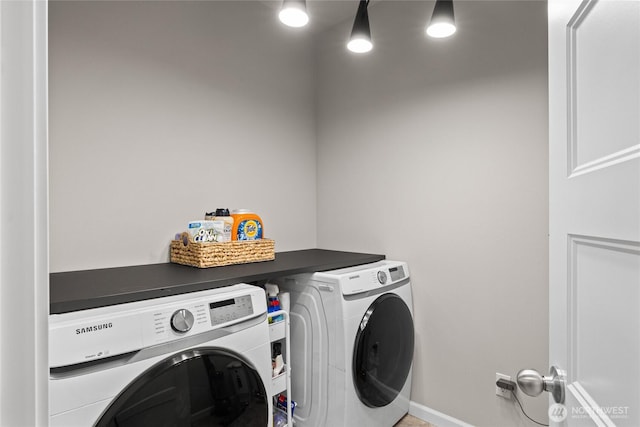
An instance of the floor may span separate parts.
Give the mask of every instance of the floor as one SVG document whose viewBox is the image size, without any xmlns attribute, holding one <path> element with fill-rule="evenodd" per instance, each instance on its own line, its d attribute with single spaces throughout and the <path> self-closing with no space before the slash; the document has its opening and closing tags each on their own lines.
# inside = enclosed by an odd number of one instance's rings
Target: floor
<svg viewBox="0 0 640 427">
<path fill-rule="evenodd" d="M 414 417 L 410 415 L 407 415 L 399 421 L 394 427 L 437 427 L 433 425 Z"/>
</svg>

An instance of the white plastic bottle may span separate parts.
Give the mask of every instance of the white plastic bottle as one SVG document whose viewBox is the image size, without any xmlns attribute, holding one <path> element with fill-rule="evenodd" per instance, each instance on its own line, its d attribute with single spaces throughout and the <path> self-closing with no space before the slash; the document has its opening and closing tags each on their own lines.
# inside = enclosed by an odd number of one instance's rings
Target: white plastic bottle
<svg viewBox="0 0 640 427">
<path fill-rule="evenodd" d="M 219 220 L 224 222 L 222 237 L 222 242 L 230 242 L 232 239 L 232 231 L 234 223 L 234 218 L 230 214 L 229 209 L 225 208 L 217 208 L 216 211 L 216 215 L 214 221 L 218 221 Z"/>
<path fill-rule="evenodd" d="M 232 231 L 234 222 L 234 218 L 230 216 L 229 210 L 225 208 L 217 208 L 215 213 L 207 213 L 205 217 L 206 219 L 210 219 L 213 221 L 216 232 L 217 242 L 230 242 L 232 239 Z"/>
</svg>

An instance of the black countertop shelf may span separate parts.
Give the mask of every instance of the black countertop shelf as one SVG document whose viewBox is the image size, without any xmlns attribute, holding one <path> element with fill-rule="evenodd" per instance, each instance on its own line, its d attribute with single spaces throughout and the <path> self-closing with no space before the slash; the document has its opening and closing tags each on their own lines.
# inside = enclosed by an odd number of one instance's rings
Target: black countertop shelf
<svg viewBox="0 0 640 427">
<path fill-rule="evenodd" d="M 57 314 L 149 299 L 210 289 L 241 283 L 257 283 L 283 276 L 307 272 L 324 271 L 376 262 L 385 259 L 385 255 L 346 252 L 318 249 L 310 249 L 276 253 L 276 260 L 203 269 L 169 263 L 55 273 L 50 273 L 50 314 Z"/>
</svg>

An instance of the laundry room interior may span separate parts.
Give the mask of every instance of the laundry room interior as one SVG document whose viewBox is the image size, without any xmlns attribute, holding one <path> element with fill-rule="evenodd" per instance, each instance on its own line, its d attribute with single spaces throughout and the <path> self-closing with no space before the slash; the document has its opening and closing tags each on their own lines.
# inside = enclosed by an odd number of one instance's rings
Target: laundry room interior
<svg viewBox="0 0 640 427">
<path fill-rule="evenodd" d="M 373 51 L 358 56 L 345 49 L 359 2 L 307 0 L 311 24 L 305 28 L 288 28 L 277 20 L 280 1 L 52 1 L 48 5 L 49 164 L 50 273 L 169 263 L 169 242 L 192 221 L 219 207 L 248 208 L 262 216 L 265 237 L 275 240 L 275 253 L 315 248 L 384 255 L 387 260 L 406 261 L 411 275 L 415 336 L 409 413 L 435 425 L 532 426 L 514 400 L 496 396 L 496 372 L 513 377 L 524 367 L 549 372 L 548 274 L 549 140 L 547 5 L 546 1 L 454 1 L 457 33 L 445 39 L 428 38 L 423 31 L 436 2 L 372 0 L 368 7 Z M 517 393 L 528 416 L 547 423 L 548 396 L 531 397 Z"/>
</svg>

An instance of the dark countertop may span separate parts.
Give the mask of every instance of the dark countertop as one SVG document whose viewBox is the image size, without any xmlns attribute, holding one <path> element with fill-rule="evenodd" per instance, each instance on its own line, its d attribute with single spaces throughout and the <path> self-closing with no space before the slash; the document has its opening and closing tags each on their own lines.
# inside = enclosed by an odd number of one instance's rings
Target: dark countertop
<svg viewBox="0 0 640 427">
<path fill-rule="evenodd" d="M 386 258 L 382 255 L 335 251 L 319 249 L 310 249 L 276 253 L 276 260 L 203 269 L 169 263 L 54 273 L 50 273 L 50 314 L 57 314 L 191 292 L 221 287 L 239 283 L 259 282 L 284 276 L 307 272 L 324 271 L 376 262 Z"/>
</svg>

